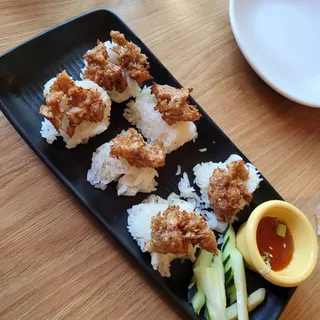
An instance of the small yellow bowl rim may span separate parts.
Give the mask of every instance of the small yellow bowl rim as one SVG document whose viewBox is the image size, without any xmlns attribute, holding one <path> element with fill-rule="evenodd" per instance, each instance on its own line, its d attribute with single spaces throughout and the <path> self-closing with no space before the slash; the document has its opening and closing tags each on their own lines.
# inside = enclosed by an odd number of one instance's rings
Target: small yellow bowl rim
<svg viewBox="0 0 320 320">
<path fill-rule="evenodd" d="M 298 208 L 287 202 L 279 200 L 270 200 L 260 205 L 253 210 L 247 222 L 247 226 L 246 239 L 248 251 L 253 265 L 260 274 L 269 281 L 274 284 L 285 287 L 294 287 L 300 284 L 310 276 L 316 265 L 318 257 L 318 246 L 316 234 L 310 222 L 307 218 Z M 268 216 L 269 209 L 287 209 L 292 215 L 291 219 L 297 219 L 304 223 L 307 229 L 304 231 L 309 233 L 311 241 L 309 247 L 304 249 L 312 252 L 311 259 L 312 259 L 306 268 L 305 272 L 301 275 L 283 276 L 272 270 L 265 274 L 262 270 L 266 270 L 266 265 L 261 258 L 258 248 L 256 238 L 257 227 L 260 221 L 264 216 Z"/>
</svg>

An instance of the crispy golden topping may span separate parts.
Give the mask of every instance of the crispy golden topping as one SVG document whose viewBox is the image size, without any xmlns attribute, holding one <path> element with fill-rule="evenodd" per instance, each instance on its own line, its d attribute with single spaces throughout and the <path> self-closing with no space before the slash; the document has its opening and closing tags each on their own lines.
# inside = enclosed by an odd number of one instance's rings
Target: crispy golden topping
<svg viewBox="0 0 320 320">
<path fill-rule="evenodd" d="M 69 125 L 66 131 L 69 136 L 73 136 L 75 127 L 85 120 L 90 122 L 97 123 L 101 122 L 104 118 L 104 113 L 106 105 L 102 100 L 99 92 L 94 90 L 90 90 L 79 87 L 72 87 L 68 92 L 68 104 L 70 108 L 65 112 L 66 115 L 69 120 Z"/>
<path fill-rule="evenodd" d="M 141 134 L 139 134 L 135 129 L 131 128 L 125 132 L 113 139 L 110 154 L 112 157 L 117 158 L 121 157 L 127 160 L 129 164 L 138 168 L 156 168 L 161 167 L 165 165 L 165 158 L 166 154 L 162 142 L 154 145 L 147 144 L 144 140 Z"/>
<path fill-rule="evenodd" d="M 174 254 L 187 254 L 189 245 L 195 246 L 197 245 L 209 252 L 218 254 L 215 234 L 209 228 L 203 217 L 198 215 L 195 213 L 188 213 L 177 206 L 171 205 L 162 213 L 160 212 L 152 218 L 151 225 L 151 239 L 147 245 L 149 252 L 155 252 L 163 254 L 171 253 Z"/>
<path fill-rule="evenodd" d="M 70 88 L 71 88 L 75 86 L 75 82 L 69 77 L 65 70 L 63 72 L 57 75 L 56 80 L 53 84 L 50 89 L 50 91 L 55 92 L 62 92 L 66 94 Z"/>
<path fill-rule="evenodd" d="M 48 93 L 45 97 L 46 103 L 46 105 L 42 105 L 40 108 L 40 114 L 41 114 L 47 119 L 51 122 L 57 131 L 61 128 L 63 114 L 60 109 L 60 103 L 64 95 L 64 91 L 53 91 Z"/>
<path fill-rule="evenodd" d="M 80 124 L 83 120 L 96 123 L 101 122 L 104 118 L 104 111 L 106 106 L 101 97 L 100 93 L 95 90 L 84 89 L 80 87 L 76 86 L 75 82 L 67 75 L 66 71 L 64 71 L 58 75 L 54 83 L 51 87 L 49 93 L 45 95 L 46 105 L 40 106 L 40 113 L 53 124 L 57 131 L 61 130 L 63 115 L 67 117 L 69 123 L 66 129 L 66 133 L 71 137 L 73 136 L 76 126 Z M 61 104 L 64 100 L 63 107 Z"/>
<path fill-rule="evenodd" d="M 201 115 L 197 109 L 195 105 L 190 105 L 187 100 L 192 89 L 187 89 L 183 88 L 179 89 L 166 85 L 161 85 L 154 83 L 151 89 L 152 93 L 156 96 L 157 100 L 157 104 L 154 109 L 159 111 L 162 115 L 162 119 L 170 125 L 172 125 L 178 122 L 195 121 L 200 119 Z"/>
<path fill-rule="evenodd" d="M 112 91 L 114 85 L 116 90 L 121 93 L 127 88 L 127 84 L 126 80 L 123 75 L 121 67 L 109 61 L 108 53 L 105 46 L 102 42 L 98 41 L 97 46 L 85 54 L 84 58 L 87 62 L 87 66 L 84 72 L 83 76 L 85 79 L 89 79 L 95 82 L 102 87 L 109 91 Z"/>
<path fill-rule="evenodd" d="M 243 209 L 245 204 L 250 204 L 252 198 L 252 194 L 248 192 L 245 183 L 249 178 L 248 170 L 246 169 L 244 161 L 234 161 L 229 164 L 226 169 L 215 169 L 211 177 L 209 182 L 208 195 L 218 220 L 228 222 L 233 220 L 238 212 Z"/>
<path fill-rule="evenodd" d="M 117 57 L 121 66 L 122 67 L 128 70 L 129 75 L 132 79 L 136 80 L 139 85 L 140 85 L 145 81 L 152 78 L 148 71 L 149 67 L 149 64 L 147 60 L 147 56 L 141 53 L 141 49 L 133 43 L 126 40 L 124 35 L 117 31 L 111 31 L 110 34 L 112 41 L 117 44 L 112 50 L 117 53 Z"/>
</svg>

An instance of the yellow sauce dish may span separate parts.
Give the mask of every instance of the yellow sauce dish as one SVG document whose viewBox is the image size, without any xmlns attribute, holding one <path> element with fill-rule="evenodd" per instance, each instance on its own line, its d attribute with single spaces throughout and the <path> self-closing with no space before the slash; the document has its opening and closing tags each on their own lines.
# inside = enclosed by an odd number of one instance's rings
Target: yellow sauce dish
<svg viewBox="0 0 320 320">
<path fill-rule="evenodd" d="M 284 201 L 276 200 L 271 200 L 259 205 L 251 214 L 248 220 L 240 227 L 236 237 L 236 246 L 243 256 L 246 266 L 250 269 L 261 274 L 262 276 L 273 284 L 285 287 L 294 287 L 300 284 L 310 276 L 316 266 L 318 255 L 318 248 L 317 237 L 310 222 L 301 211 L 294 206 Z M 257 239 L 257 232 L 260 221 L 266 217 L 272 217 L 281 221 L 287 226 L 290 231 L 293 241 L 293 255 L 291 261 L 284 269 L 277 271 L 272 270 L 269 264 L 265 262 L 258 248 Z"/>
</svg>

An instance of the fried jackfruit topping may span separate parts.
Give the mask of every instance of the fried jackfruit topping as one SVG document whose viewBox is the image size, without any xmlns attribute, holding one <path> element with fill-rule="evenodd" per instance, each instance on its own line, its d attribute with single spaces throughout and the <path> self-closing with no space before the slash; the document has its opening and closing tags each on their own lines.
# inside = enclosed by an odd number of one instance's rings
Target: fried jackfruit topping
<svg viewBox="0 0 320 320">
<path fill-rule="evenodd" d="M 85 89 L 78 86 L 75 83 L 68 75 L 65 70 L 62 73 L 58 74 L 55 81 L 51 87 L 49 93 L 45 95 L 46 104 L 40 107 L 40 113 L 51 122 L 57 131 L 61 131 L 63 116 L 65 115 L 68 121 L 68 125 L 65 130 L 67 134 L 71 137 L 73 136 L 76 126 L 80 125 L 83 120 L 95 123 L 101 122 L 104 118 L 104 111 L 106 106 L 101 97 L 101 95 L 98 91 L 90 89 Z"/>
<path fill-rule="evenodd" d="M 170 205 L 163 213 L 160 212 L 152 218 L 151 225 L 151 239 L 147 244 L 148 252 L 155 252 L 163 254 L 171 253 L 172 254 L 187 254 L 189 245 L 195 246 L 198 245 L 206 251 L 218 254 L 216 239 L 215 234 L 209 228 L 203 217 L 194 213 L 189 213 L 183 210 L 182 211 L 179 206 Z"/>
<path fill-rule="evenodd" d="M 148 71 L 149 67 L 147 56 L 141 53 L 141 49 L 135 44 L 129 41 L 127 41 L 124 35 L 118 31 L 111 31 L 110 34 L 112 42 L 118 44 L 111 49 L 117 54 L 118 61 L 121 67 L 127 70 L 129 75 L 132 79 L 136 80 L 140 86 L 143 82 L 152 78 Z"/>
<path fill-rule="evenodd" d="M 145 142 L 141 134 L 137 132 L 134 128 L 130 128 L 112 140 L 112 144 L 110 154 L 112 157 L 117 158 L 121 157 L 127 160 L 129 164 L 138 168 L 156 168 L 161 167 L 165 165 L 165 158 L 166 156 L 165 149 L 162 143 L 158 143 L 154 145 L 149 144 Z"/>
<path fill-rule="evenodd" d="M 107 50 L 105 46 L 102 42 L 98 41 L 96 47 L 86 53 L 84 57 L 87 63 L 83 76 L 85 79 L 89 79 L 93 81 L 103 88 L 111 92 L 115 85 L 116 90 L 121 93 L 126 89 L 128 85 L 126 80 L 123 74 L 121 66 L 119 66 L 109 61 L 109 56 Z"/>
<path fill-rule="evenodd" d="M 159 111 L 162 115 L 162 119 L 170 125 L 172 125 L 178 122 L 195 121 L 200 119 L 201 115 L 195 105 L 190 105 L 188 101 L 189 96 L 192 89 L 188 89 L 184 88 L 179 89 L 166 85 L 154 84 L 151 89 L 152 93 L 154 94 L 157 99 L 157 103 L 154 109 Z"/>
<path fill-rule="evenodd" d="M 246 182 L 249 178 L 248 170 L 246 169 L 244 161 L 234 161 L 229 164 L 226 169 L 220 169 L 222 168 L 215 169 L 209 181 L 208 196 L 213 207 L 215 213 L 219 221 L 232 222 L 235 218 L 238 212 L 242 210 L 244 206 L 252 201 L 252 194 L 247 189 Z"/>
</svg>

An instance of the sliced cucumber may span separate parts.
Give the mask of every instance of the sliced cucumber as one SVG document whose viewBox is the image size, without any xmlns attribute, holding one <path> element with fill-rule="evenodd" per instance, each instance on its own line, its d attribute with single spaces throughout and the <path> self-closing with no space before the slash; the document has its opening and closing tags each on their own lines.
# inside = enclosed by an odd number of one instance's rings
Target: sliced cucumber
<svg viewBox="0 0 320 320">
<path fill-rule="evenodd" d="M 189 289 L 193 287 L 192 286 L 196 283 L 196 279 L 195 275 L 193 275 L 190 282 Z"/>
<path fill-rule="evenodd" d="M 234 283 L 233 285 L 227 288 L 226 290 L 230 303 L 235 303 L 237 299 L 236 293 L 236 289 Z"/>
<path fill-rule="evenodd" d="M 204 313 L 204 318 L 207 320 L 209 319 L 209 315 L 207 306 L 205 306 Z"/>
<path fill-rule="evenodd" d="M 231 224 L 230 223 L 224 232 L 223 235 L 223 239 L 228 239 L 226 238 L 230 237 L 230 244 L 235 247 L 236 241 L 235 233 Z"/>
<path fill-rule="evenodd" d="M 193 266 L 193 268 L 196 268 L 198 266 L 204 266 L 209 267 L 214 259 L 214 254 L 202 249 L 199 250 L 201 250 L 199 255 Z"/>
<path fill-rule="evenodd" d="M 241 320 L 247 320 L 249 319 L 248 310 L 247 293 L 245 273 L 243 258 L 239 251 L 235 248 L 234 248 L 231 253 L 231 262 L 233 267 L 234 273 L 234 282 L 236 290 L 236 295 L 238 315 L 238 319 Z"/>
<path fill-rule="evenodd" d="M 236 292 L 234 282 L 234 273 L 233 269 L 231 265 L 231 255 L 232 251 L 235 247 L 235 233 L 230 223 L 227 228 L 223 234 L 223 244 L 221 249 L 224 268 L 225 274 L 225 283 L 228 299 L 229 297 L 230 304 L 233 304 L 236 300 Z"/>
<path fill-rule="evenodd" d="M 222 256 L 221 251 L 218 256 L 214 256 L 214 260 L 211 265 L 211 267 L 215 270 L 217 274 L 219 287 L 219 291 L 221 294 L 221 301 L 222 305 L 224 308 L 225 309 L 227 304 L 226 300 L 225 283 L 225 277 L 223 264 L 222 260 Z"/>
<path fill-rule="evenodd" d="M 209 320 L 227 320 L 225 312 L 225 306 L 223 306 L 223 297 L 221 293 L 221 286 L 219 283 L 219 279 L 218 272 L 214 269 L 210 267 L 197 266 L 194 270 L 197 280 L 200 286 L 203 290 L 205 294 L 206 298 L 206 304 L 208 316 Z"/>
<path fill-rule="evenodd" d="M 266 290 L 265 288 L 261 288 L 259 289 L 258 289 L 251 294 L 249 295 L 248 300 L 248 308 L 249 312 L 250 312 L 258 306 L 264 301 L 266 294 Z"/>
<path fill-rule="evenodd" d="M 205 294 L 201 287 L 198 284 L 197 286 L 197 290 L 193 297 L 192 296 L 191 303 L 192 304 L 194 311 L 198 314 L 199 314 L 201 310 L 205 303 Z"/>
<path fill-rule="evenodd" d="M 199 314 L 206 301 L 205 294 L 198 281 L 197 280 L 196 275 L 194 274 L 191 280 L 190 289 L 196 282 L 197 289 L 196 293 L 194 295 L 191 299 L 191 303 L 195 312 Z M 214 258 L 214 254 L 201 249 L 200 253 L 193 267 L 194 268 L 201 266 L 209 267 L 211 265 Z"/>
<path fill-rule="evenodd" d="M 263 302 L 265 298 L 266 293 L 266 289 L 262 288 L 260 288 L 249 295 L 248 300 L 248 311 L 250 312 L 253 310 Z M 234 320 L 238 319 L 237 303 L 234 303 L 226 309 L 226 313 L 228 320 Z"/>
<path fill-rule="evenodd" d="M 226 315 L 228 320 L 236 320 L 238 319 L 237 304 L 235 303 L 230 306 L 226 308 Z"/>
</svg>

